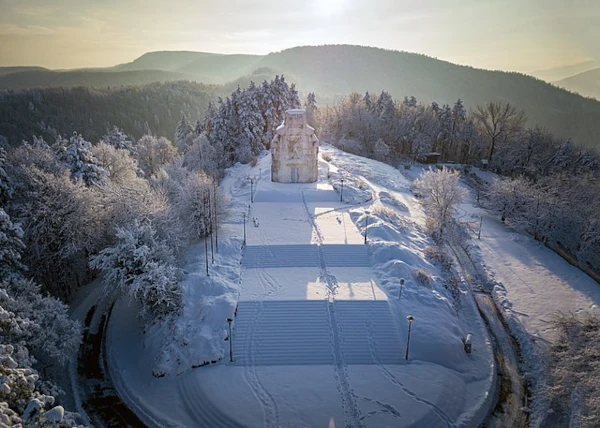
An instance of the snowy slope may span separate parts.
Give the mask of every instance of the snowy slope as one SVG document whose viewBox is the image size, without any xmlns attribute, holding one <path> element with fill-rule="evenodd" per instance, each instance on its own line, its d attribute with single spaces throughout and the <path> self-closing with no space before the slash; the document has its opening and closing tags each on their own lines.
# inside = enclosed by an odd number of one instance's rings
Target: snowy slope
<svg viewBox="0 0 600 428">
<path fill-rule="evenodd" d="M 209 278 L 205 276 L 203 245 L 191 245 L 186 263 L 186 310 L 169 340 L 152 330 L 143 342 L 132 311 L 123 301 L 115 307 L 109 333 L 109 350 L 113 372 L 126 399 L 145 414 L 148 425 L 225 427 L 234 426 L 363 426 L 384 427 L 421 426 L 434 427 L 478 425 L 487 413 L 493 392 L 495 371 L 488 335 L 463 285 L 457 301 L 444 286 L 446 274 L 425 259 L 424 252 L 431 242 L 421 229 L 423 214 L 409 190 L 410 183 L 396 170 L 384 164 L 342 153 L 324 144 L 322 151 L 330 161 L 320 163 L 321 180 L 314 184 L 272 184 L 268 178 L 270 156 L 263 156 L 254 168 L 239 165 L 229 170 L 223 186 L 230 191 L 233 213 L 221 233 L 223 244 Z M 409 360 L 405 359 L 408 314 L 414 315 Z M 225 319 L 234 314 L 232 345 L 234 362 L 228 362 L 230 344 Z M 469 332 L 474 336 L 474 353 L 466 355 L 461 341 Z M 166 377 L 153 378 L 157 351 Z M 252 204 L 248 176 L 260 175 Z M 415 279 L 418 270 L 430 279 L 426 286 Z M 217 364 L 192 369 L 199 362 L 221 359 Z M 344 202 L 331 183 L 337 188 L 344 177 Z M 246 216 L 246 245 L 242 251 L 244 212 Z M 407 279 L 401 292 L 399 286 L 400 277 Z M 366 230 L 369 244 L 363 243 Z"/>
</svg>

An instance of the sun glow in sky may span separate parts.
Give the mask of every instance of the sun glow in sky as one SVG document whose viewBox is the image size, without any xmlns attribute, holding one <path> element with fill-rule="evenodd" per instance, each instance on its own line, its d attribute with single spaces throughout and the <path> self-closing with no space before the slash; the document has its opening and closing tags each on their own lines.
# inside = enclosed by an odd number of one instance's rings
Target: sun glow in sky
<svg viewBox="0 0 600 428">
<path fill-rule="evenodd" d="M 329 17 L 342 11 L 342 9 L 347 0 L 316 0 L 315 2 L 318 9 L 321 15 L 325 17 Z"/>
<path fill-rule="evenodd" d="M 19 65 L 37 65 L 53 68 L 102 67 L 131 61 L 146 52 L 160 50 L 188 50 L 227 53 L 265 54 L 300 45 L 353 44 L 416 52 L 457 63 L 483 68 L 513 70 L 526 72 L 600 58 L 600 8 L 595 0 L 314 0 L 283 2 L 279 0 L 106 0 L 99 1 L 83 0 L 0 0 L 0 66 Z"/>
</svg>

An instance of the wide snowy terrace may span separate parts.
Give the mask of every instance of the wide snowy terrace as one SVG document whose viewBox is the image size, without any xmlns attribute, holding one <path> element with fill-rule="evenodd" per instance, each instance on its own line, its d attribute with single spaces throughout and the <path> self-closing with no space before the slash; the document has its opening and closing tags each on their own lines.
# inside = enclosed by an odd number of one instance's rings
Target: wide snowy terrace
<svg viewBox="0 0 600 428">
<path fill-rule="evenodd" d="M 343 154 L 343 170 L 321 161 L 321 181 L 313 184 L 275 184 L 268 179 L 269 157 L 263 157 L 255 168 L 235 169 L 232 206 L 246 210 L 246 243 L 241 261 L 241 282 L 233 331 L 233 362 L 229 362 L 228 341 L 222 342 L 226 357 L 220 363 L 186 371 L 176 376 L 154 380 L 135 357 L 136 349 L 121 349 L 121 362 L 117 361 L 128 396 L 138 410 L 146 413 L 148 423 L 214 427 L 246 426 L 251 427 L 305 426 L 324 427 L 368 426 L 377 427 L 438 427 L 478 425 L 487 412 L 495 374 L 488 336 L 466 293 L 458 316 L 446 297 L 430 288 L 415 284 L 409 275 L 412 270 L 433 268 L 421 255 L 428 238 L 414 230 L 397 237 L 376 212 L 382 201 L 394 200 L 402 216 L 423 216 L 416 204 L 408 209 L 401 201 L 413 201 L 407 182 L 393 167 Z M 344 175 L 348 184 L 351 176 L 366 182 L 374 199 L 359 205 L 340 202 L 340 194 L 328 183 L 328 172 L 332 177 Z M 406 270 L 407 283 L 400 299 L 396 281 L 387 270 L 392 264 Z M 461 338 L 468 332 L 476 337 L 476 351 L 468 356 L 462 349 Z M 254 183 L 254 202 L 250 204 L 249 194 L 239 191 L 253 173 L 262 177 Z M 405 359 L 409 313 L 414 316 L 409 358 Z M 125 332 L 114 332 L 116 347 L 126 348 Z M 361 192 L 347 184 L 348 200 Z M 228 232 L 242 235 L 242 223 Z M 369 242 L 365 246 L 364 230 Z M 196 263 L 199 273 L 203 264 Z"/>
</svg>

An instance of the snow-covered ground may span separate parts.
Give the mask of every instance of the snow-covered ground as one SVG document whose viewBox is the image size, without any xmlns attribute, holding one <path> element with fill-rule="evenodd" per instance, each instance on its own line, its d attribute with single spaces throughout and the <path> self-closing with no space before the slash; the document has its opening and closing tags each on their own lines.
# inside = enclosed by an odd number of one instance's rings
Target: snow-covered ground
<svg viewBox="0 0 600 428">
<path fill-rule="evenodd" d="M 219 252 L 206 277 L 203 242 L 190 247 L 185 265 L 186 308 L 169 341 L 164 331 L 148 331 L 145 339 L 141 336 L 135 309 L 122 300 L 116 304 L 108 333 L 107 347 L 113 379 L 121 394 L 147 424 L 155 426 L 249 427 L 274 426 L 370 426 L 377 427 L 430 426 L 477 426 L 486 415 L 493 400 L 496 373 L 489 337 L 464 284 L 460 284 L 457 298 L 444 286 L 448 275 L 425 258 L 425 249 L 432 244 L 421 228 L 425 217 L 410 191 L 410 182 L 391 166 L 341 152 L 323 144 L 320 168 L 321 180 L 313 184 L 283 184 L 269 182 L 270 156 L 263 156 L 255 167 L 238 165 L 230 170 L 222 186 L 231 196 L 232 215 L 220 231 Z M 414 315 L 408 362 L 406 358 L 408 315 Z M 473 354 L 464 353 L 462 339 L 469 333 L 473 335 Z M 261 176 L 255 185 L 254 203 L 250 203 L 250 176 Z M 227 335 L 227 317 L 234 318 L 232 339 Z M 344 202 L 331 184 L 338 188 L 344 178 Z M 244 213 L 246 217 L 246 247 L 242 250 Z M 158 366 L 165 377 L 154 378 Z M 233 361 L 229 362 L 229 343 L 232 347 Z M 218 363 L 195 368 L 205 361 Z M 400 278 L 407 279 L 400 289 Z"/>
<path fill-rule="evenodd" d="M 496 216 L 481 208 L 477 202 L 475 192 L 471 191 L 467 200 L 459 208 L 459 221 L 470 223 L 473 234 L 470 253 L 486 278 L 487 285 L 510 328 L 512 333 L 519 340 L 525 369 L 529 379 L 534 381 L 534 394 L 545 380 L 544 351 L 556 338 L 551 322 L 554 316 L 560 313 L 569 314 L 600 313 L 600 285 L 585 273 L 539 242 L 510 228 Z M 549 426 L 545 420 L 548 413 L 543 397 L 535 397 L 532 418 L 534 426 Z M 493 173 L 474 171 L 487 182 L 494 179 Z M 475 239 L 481 222 L 481 239 Z"/>
</svg>

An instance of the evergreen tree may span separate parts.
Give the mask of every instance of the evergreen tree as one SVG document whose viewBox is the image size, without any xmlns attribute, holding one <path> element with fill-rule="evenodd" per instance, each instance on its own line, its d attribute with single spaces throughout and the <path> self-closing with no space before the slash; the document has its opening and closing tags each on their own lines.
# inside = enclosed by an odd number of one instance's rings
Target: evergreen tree
<svg viewBox="0 0 600 428">
<path fill-rule="evenodd" d="M 105 143 L 114 147 L 117 149 L 122 149 L 134 153 L 135 149 L 134 143 L 130 140 L 124 132 L 116 126 L 113 126 L 106 135 L 102 136 L 101 142 Z"/>
<path fill-rule="evenodd" d="M 82 181 L 86 186 L 101 185 L 108 172 L 101 166 L 100 162 L 96 159 L 91 150 L 92 146 L 90 142 L 84 140 L 80 134 L 74 133 L 68 141 L 61 138 L 58 142 L 58 157 L 65 162 L 71 171 L 71 178 L 76 181 Z"/>
<path fill-rule="evenodd" d="M 8 278 L 12 276 L 21 274 L 25 267 L 21 261 L 21 255 L 25 247 L 22 240 L 23 236 L 23 232 L 21 228 L 18 224 L 13 224 L 8 214 L 0 206 L 0 280 Z"/>
<path fill-rule="evenodd" d="M 317 129 L 316 116 L 318 108 L 317 107 L 316 98 L 314 93 L 310 92 L 307 96 L 306 102 L 305 103 L 305 107 L 307 119 L 307 123 L 313 128 Z"/>
<path fill-rule="evenodd" d="M 179 150 L 183 152 L 193 137 L 188 137 L 195 131 L 184 112 L 181 117 L 181 118 L 176 128 L 175 133 L 175 145 Z"/>
<path fill-rule="evenodd" d="M 0 146 L 0 207 L 6 203 L 11 196 L 14 190 L 13 185 L 7 174 L 5 170 L 7 163 L 7 154 L 5 150 Z"/>
</svg>

